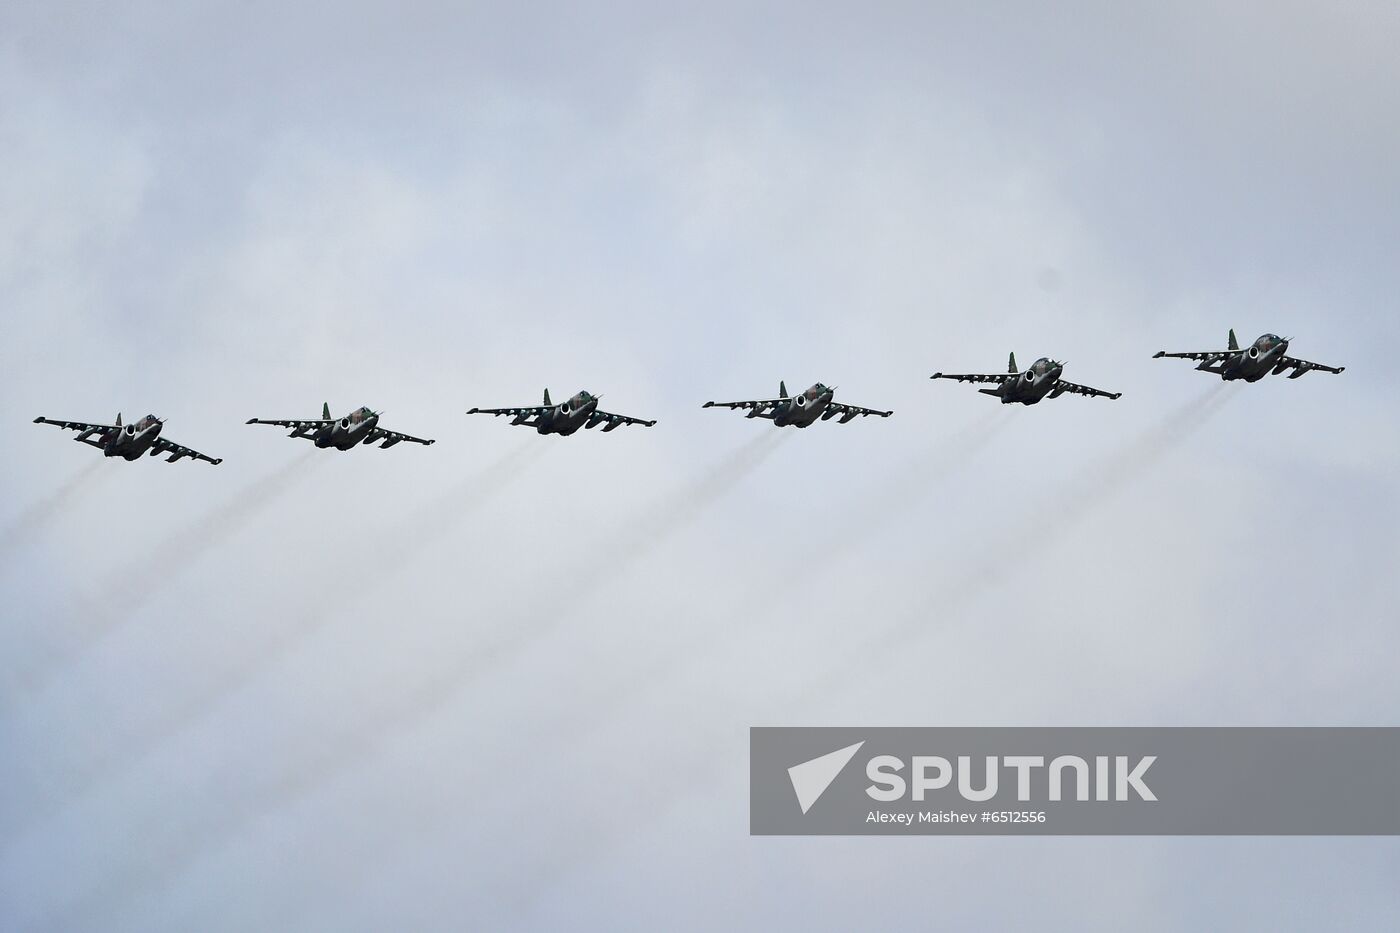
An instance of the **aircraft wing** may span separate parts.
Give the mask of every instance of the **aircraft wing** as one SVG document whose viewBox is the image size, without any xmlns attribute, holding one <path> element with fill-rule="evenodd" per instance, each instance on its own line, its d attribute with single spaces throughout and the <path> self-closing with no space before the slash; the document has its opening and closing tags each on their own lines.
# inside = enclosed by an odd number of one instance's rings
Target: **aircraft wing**
<svg viewBox="0 0 1400 933">
<path fill-rule="evenodd" d="M 947 374 L 939 372 L 932 375 L 930 379 L 949 379 L 964 382 L 1004 383 L 1017 378 L 1020 373 L 974 374 Z"/>
<path fill-rule="evenodd" d="M 892 415 L 892 411 L 884 411 L 837 403 L 829 402 L 823 414 L 823 420 L 840 415 L 841 419 L 840 423 L 845 423 L 857 417 L 871 416 L 888 417 Z"/>
<path fill-rule="evenodd" d="M 772 417 L 771 411 L 791 399 L 779 398 L 780 399 L 752 400 L 725 402 L 708 401 L 702 407 L 706 408 L 715 407 L 727 408 L 737 410 L 749 410 L 751 413 L 749 417 Z"/>
<path fill-rule="evenodd" d="M 382 439 L 385 440 L 380 449 L 386 449 L 405 441 L 421 444 L 427 446 L 436 442 L 432 439 L 424 439 L 383 429 L 376 426 L 370 432 L 363 442 L 365 445 L 372 444 Z"/>
<path fill-rule="evenodd" d="M 1061 379 L 1057 381 L 1054 390 L 1055 394 L 1066 392 L 1087 397 L 1103 397 L 1111 399 L 1118 399 L 1122 393 L 1110 392 L 1091 387 L 1065 381 Z"/>
<path fill-rule="evenodd" d="M 656 420 L 647 420 L 596 410 L 589 417 L 585 427 L 592 428 L 605 423 L 604 433 L 625 425 L 638 425 L 648 427 L 654 426 Z"/>
<path fill-rule="evenodd" d="M 528 406 L 524 407 L 486 409 L 474 408 L 466 413 L 471 414 L 489 414 L 495 416 L 509 416 L 519 418 L 525 418 L 536 417 L 552 409 L 552 406 Z"/>
<path fill-rule="evenodd" d="M 1333 367 L 1326 365 L 1284 356 L 1275 366 L 1272 372 L 1278 374 L 1289 368 L 1293 369 L 1288 378 L 1295 379 L 1308 372 L 1315 370 L 1338 374 L 1344 371 L 1345 367 Z"/>
<path fill-rule="evenodd" d="M 1224 351 L 1204 351 L 1176 352 L 1158 351 L 1153 358 L 1178 358 L 1194 360 L 1205 362 L 1213 362 L 1237 355 L 1242 351 L 1234 351 L 1226 350 Z"/>
<path fill-rule="evenodd" d="M 167 453 L 171 454 L 166 461 L 172 463 L 186 457 L 207 462 L 214 465 L 222 463 L 222 458 L 213 458 L 194 450 L 172 442 L 160 436 L 151 447 L 151 455 L 154 456 Z"/>
<path fill-rule="evenodd" d="M 34 423 L 51 424 L 66 429 L 78 431 L 81 435 L 86 436 L 96 433 L 104 435 L 108 432 L 118 429 L 115 425 L 96 424 L 70 421 L 54 420 L 40 416 L 34 419 Z"/>
<path fill-rule="evenodd" d="M 264 424 L 290 428 L 299 433 L 309 432 L 322 427 L 328 426 L 334 423 L 334 419 L 297 419 L 293 420 L 271 419 L 254 419 L 247 420 L 246 424 Z"/>
</svg>

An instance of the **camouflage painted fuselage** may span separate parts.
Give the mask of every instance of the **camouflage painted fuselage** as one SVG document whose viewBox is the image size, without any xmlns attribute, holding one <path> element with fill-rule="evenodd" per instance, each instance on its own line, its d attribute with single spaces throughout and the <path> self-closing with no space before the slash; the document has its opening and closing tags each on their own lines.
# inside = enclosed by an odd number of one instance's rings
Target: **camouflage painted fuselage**
<svg viewBox="0 0 1400 933">
<path fill-rule="evenodd" d="M 819 382 L 800 393 L 780 403 L 773 409 L 772 420 L 776 426 L 794 426 L 798 428 L 806 428 L 827 413 L 835 391 Z M 836 413 L 832 412 L 825 417 L 830 417 Z"/>
<path fill-rule="evenodd" d="M 291 437 L 309 437 L 317 448 L 326 449 L 331 448 L 343 451 L 350 450 L 371 434 L 379 419 L 379 415 L 364 406 L 330 424 L 308 431 L 294 431 Z"/>
<path fill-rule="evenodd" d="M 149 452 L 159 437 L 163 426 L 160 420 L 151 413 L 137 421 L 108 432 L 100 444 L 104 457 L 120 457 L 128 461 L 134 461 Z M 88 433 L 78 435 L 77 440 L 90 444 Z"/>
<path fill-rule="evenodd" d="M 1058 387 L 1063 370 L 1062 363 L 1042 357 L 1014 379 L 1009 379 L 994 388 L 979 389 L 983 393 L 999 397 L 1003 404 L 1018 403 L 1025 405 L 1035 405 L 1048 396 L 1055 399 L 1064 390 Z"/>
<path fill-rule="evenodd" d="M 1202 362 L 1196 369 L 1217 374 L 1225 381 L 1243 380 L 1250 383 L 1257 382 L 1271 373 L 1287 353 L 1290 341 L 1273 334 L 1264 334 L 1248 347 L 1220 360 Z"/>
<path fill-rule="evenodd" d="M 581 391 L 574 396 L 557 405 L 539 412 L 535 417 L 534 427 L 540 435 L 554 434 L 562 436 L 572 435 L 585 426 L 597 408 L 599 399 L 586 391 Z"/>
</svg>

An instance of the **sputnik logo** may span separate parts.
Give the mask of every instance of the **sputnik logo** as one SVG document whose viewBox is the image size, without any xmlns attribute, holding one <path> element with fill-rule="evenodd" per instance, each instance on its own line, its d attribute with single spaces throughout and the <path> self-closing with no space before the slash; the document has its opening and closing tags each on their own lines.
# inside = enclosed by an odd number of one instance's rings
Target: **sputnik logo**
<svg viewBox="0 0 1400 933">
<path fill-rule="evenodd" d="M 864 740 L 791 767 L 788 773 L 802 812 L 804 816 L 830 786 L 864 743 Z"/>
</svg>

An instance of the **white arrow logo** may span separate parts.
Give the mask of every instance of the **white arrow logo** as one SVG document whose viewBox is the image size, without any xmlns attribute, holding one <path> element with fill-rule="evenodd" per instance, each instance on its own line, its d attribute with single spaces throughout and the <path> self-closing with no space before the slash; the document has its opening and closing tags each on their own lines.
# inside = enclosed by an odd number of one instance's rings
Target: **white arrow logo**
<svg viewBox="0 0 1400 933">
<path fill-rule="evenodd" d="M 857 743 L 788 768 L 789 776 L 803 814 L 807 812 L 823 794 L 865 742 Z"/>
</svg>

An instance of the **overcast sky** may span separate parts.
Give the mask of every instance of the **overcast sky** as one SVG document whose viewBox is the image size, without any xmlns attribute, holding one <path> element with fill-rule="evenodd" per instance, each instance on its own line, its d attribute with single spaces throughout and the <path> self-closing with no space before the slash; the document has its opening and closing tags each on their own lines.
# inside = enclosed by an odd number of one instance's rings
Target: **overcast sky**
<svg viewBox="0 0 1400 933">
<path fill-rule="evenodd" d="M 1400 497 L 1396 295 L 1400 293 L 1400 8 L 1393 3 L 1069 4 L 606 4 L 88 4 L 0 2 L 0 615 L 0 927 L 119 930 L 848 927 L 930 925 L 1066 929 L 1397 927 L 1400 844 L 1386 839 L 778 839 L 747 836 L 749 725 L 1395 725 Z M 1221 348 L 1229 330 L 1293 336 L 1292 354 L 1348 370 L 1228 388 L 1154 351 Z M 1068 360 L 1066 378 L 1123 393 L 1118 402 L 1072 397 L 1013 411 L 930 372 L 999 372 L 1010 352 Z M 466 409 L 536 403 L 546 385 L 558 400 L 583 387 L 656 426 L 544 439 Z M 773 396 L 779 383 L 838 385 L 838 399 L 896 415 L 783 433 L 701 402 Z M 106 461 L 34 416 L 104 421 L 165 416 L 167 436 L 226 462 Z M 389 428 L 438 439 L 434 447 L 320 452 L 246 419 L 317 416 L 324 400 L 336 415 L 369 404 Z"/>
</svg>

